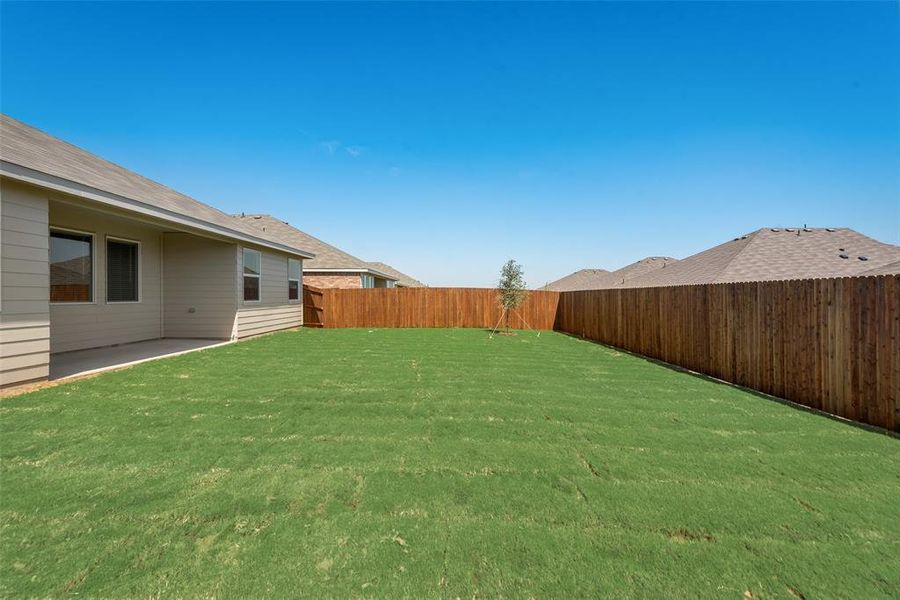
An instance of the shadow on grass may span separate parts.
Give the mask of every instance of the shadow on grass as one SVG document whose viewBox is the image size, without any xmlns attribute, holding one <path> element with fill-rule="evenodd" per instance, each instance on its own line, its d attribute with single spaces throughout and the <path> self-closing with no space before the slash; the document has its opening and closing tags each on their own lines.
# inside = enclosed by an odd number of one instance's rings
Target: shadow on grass
<svg viewBox="0 0 900 600">
<path fill-rule="evenodd" d="M 755 389 L 721 379 L 677 365 L 588 338 L 562 331 L 556 331 L 556 333 L 579 340 L 595 344 L 665 368 L 674 371 L 696 377 L 715 384 L 724 385 L 742 390 L 756 397 L 781 404 L 791 408 L 825 417 L 838 422 L 868 431 L 885 435 L 900 440 L 900 432 L 895 432 L 878 426 L 856 421 L 786 399 L 765 393 Z"/>
</svg>

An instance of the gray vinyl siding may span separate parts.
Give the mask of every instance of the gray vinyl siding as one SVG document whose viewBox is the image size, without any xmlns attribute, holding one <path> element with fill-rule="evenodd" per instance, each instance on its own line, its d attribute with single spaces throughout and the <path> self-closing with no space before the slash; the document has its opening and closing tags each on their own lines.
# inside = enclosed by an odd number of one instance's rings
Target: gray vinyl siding
<svg viewBox="0 0 900 600">
<path fill-rule="evenodd" d="M 40 190 L 4 179 L 0 183 L 0 387 L 44 379 L 49 376 L 50 321 L 49 308 L 49 276 L 48 199 Z"/>
<path fill-rule="evenodd" d="M 234 329 L 238 290 L 236 284 L 235 244 L 217 241 L 181 233 L 168 233 L 163 238 L 164 256 L 163 264 L 164 278 L 164 337 L 209 338 L 230 339 Z"/>
<path fill-rule="evenodd" d="M 50 351 L 54 353 L 162 338 L 162 322 L 160 244 L 161 232 L 158 228 L 52 199 L 50 205 L 50 226 L 87 232 L 94 235 L 94 286 L 92 303 L 50 303 L 50 320 L 52 331 Z M 123 238 L 140 242 L 140 303 L 106 303 L 106 242 L 107 236 Z"/>
<path fill-rule="evenodd" d="M 300 297 L 297 301 L 288 301 L 288 255 L 259 249 L 262 253 L 260 296 L 260 302 L 243 302 L 242 268 L 243 255 L 242 248 L 238 247 L 237 260 L 238 284 L 238 307 L 235 332 L 237 338 L 241 338 L 301 326 L 303 314 L 302 301 L 302 262 L 301 266 Z"/>
</svg>

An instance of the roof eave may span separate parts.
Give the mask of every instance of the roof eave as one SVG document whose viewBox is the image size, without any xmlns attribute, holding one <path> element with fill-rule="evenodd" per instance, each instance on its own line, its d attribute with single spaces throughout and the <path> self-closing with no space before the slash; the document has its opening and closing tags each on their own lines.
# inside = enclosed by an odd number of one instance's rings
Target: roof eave
<svg viewBox="0 0 900 600">
<path fill-rule="evenodd" d="M 254 236 L 206 221 L 150 205 L 140 201 L 62 178 L 0 159 L 0 175 L 11 179 L 80 197 L 100 203 L 158 219 L 240 241 L 280 251 L 307 259 L 315 258 L 315 254 L 310 252 Z"/>
</svg>

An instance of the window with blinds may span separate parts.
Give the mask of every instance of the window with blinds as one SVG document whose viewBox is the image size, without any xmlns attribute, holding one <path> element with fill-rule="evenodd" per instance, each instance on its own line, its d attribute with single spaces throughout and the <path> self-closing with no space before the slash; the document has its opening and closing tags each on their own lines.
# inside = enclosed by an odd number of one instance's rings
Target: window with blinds
<svg viewBox="0 0 900 600">
<path fill-rule="evenodd" d="M 106 298 L 108 303 L 125 302 L 139 302 L 139 244 L 135 242 L 113 239 L 107 239 L 106 249 L 107 253 L 107 274 Z"/>
<path fill-rule="evenodd" d="M 69 231 L 51 230 L 50 235 L 49 264 L 50 282 L 50 303 L 93 303 L 93 236 L 89 234 Z"/>
</svg>

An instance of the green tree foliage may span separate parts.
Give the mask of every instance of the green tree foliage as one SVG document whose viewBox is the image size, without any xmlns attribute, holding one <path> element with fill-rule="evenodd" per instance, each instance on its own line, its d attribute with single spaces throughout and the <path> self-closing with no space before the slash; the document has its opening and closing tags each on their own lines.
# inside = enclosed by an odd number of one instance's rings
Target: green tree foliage
<svg viewBox="0 0 900 600">
<path fill-rule="evenodd" d="M 503 265 L 498 285 L 498 299 L 505 312 L 505 328 L 509 331 L 509 313 L 517 308 L 524 302 L 528 295 L 524 278 L 524 273 L 521 265 L 514 260 L 509 260 Z"/>
</svg>

